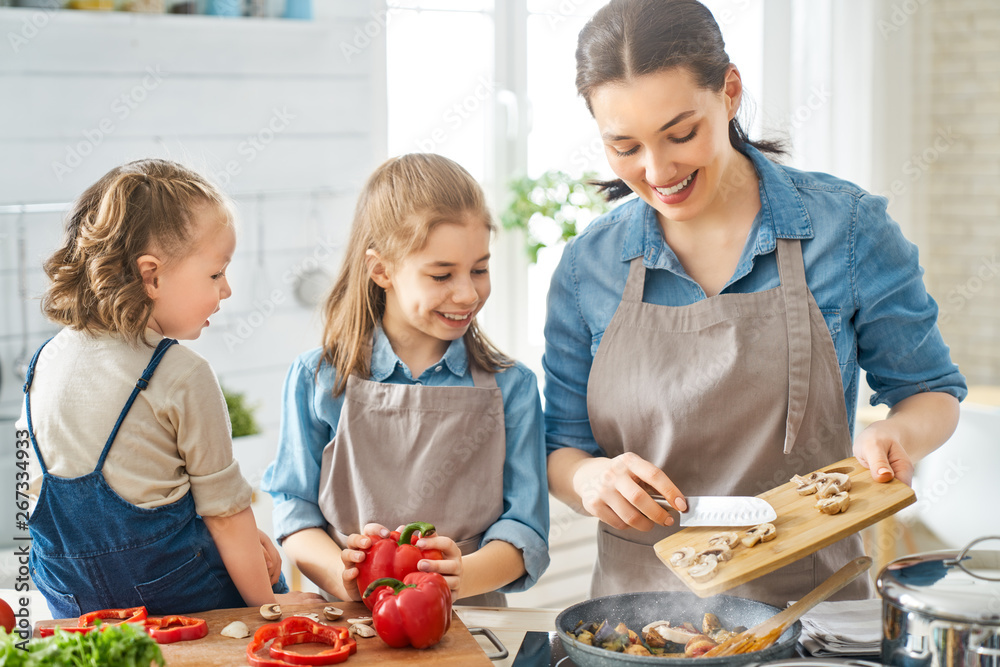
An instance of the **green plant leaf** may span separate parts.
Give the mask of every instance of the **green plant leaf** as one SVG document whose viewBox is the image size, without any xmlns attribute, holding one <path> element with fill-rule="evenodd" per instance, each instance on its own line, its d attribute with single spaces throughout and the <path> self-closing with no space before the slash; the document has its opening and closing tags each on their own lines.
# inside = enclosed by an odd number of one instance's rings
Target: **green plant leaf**
<svg viewBox="0 0 1000 667">
<path fill-rule="evenodd" d="M 255 418 L 255 409 L 249 405 L 244 394 L 228 390 L 223 387 L 223 392 L 229 414 L 233 438 L 257 434 L 262 431 Z"/>
</svg>

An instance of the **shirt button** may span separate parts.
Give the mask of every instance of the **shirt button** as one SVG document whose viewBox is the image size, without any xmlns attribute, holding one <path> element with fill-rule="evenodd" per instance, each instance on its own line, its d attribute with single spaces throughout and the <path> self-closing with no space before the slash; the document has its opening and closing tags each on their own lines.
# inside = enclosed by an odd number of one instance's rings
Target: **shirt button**
<svg viewBox="0 0 1000 667">
<path fill-rule="evenodd" d="M 438 366 L 435 368 L 435 372 L 440 372 L 442 370 L 442 366 Z"/>
</svg>

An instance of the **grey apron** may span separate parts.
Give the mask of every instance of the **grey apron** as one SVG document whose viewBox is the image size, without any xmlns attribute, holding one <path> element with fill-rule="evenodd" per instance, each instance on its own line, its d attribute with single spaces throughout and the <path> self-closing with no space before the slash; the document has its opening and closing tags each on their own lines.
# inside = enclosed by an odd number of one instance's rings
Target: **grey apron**
<svg viewBox="0 0 1000 667">
<path fill-rule="evenodd" d="M 755 495 L 788 481 L 793 474 L 809 472 L 851 455 L 851 443 L 839 367 L 830 333 L 807 285 L 799 240 L 778 239 L 776 250 L 781 286 L 767 291 L 747 294 L 725 293 L 679 308 L 642 303 L 645 272 L 642 256 L 632 259 L 623 297 L 599 345 L 588 381 L 588 413 L 594 436 L 609 458 L 631 451 L 660 467 L 685 495 Z M 655 527 L 652 531 L 617 530 L 601 522 L 591 592 L 594 596 L 633 591 L 687 589 L 656 556 L 651 545 L 676 531 L 678 527 Z M 814 554 L 726 593 L 782 606 L 809 591 L 851 559 L 864 553 L 857 533 Z M 871 581 L 862 576 L 832 599 L 855 599 L 873 596 Z"/>
<path fill-rule="evenodd" d="M 351 376 L 346 384 L 345 398 L 335 436 L 323 451 L 318 503 L 328 523 L 327 531 L 342 549 L 349 534 L 359 533 L 366 523 L 375 522 L 392 529 L 409 522 L 422 521 L 433 524 L 439 534 L 452 538 L 465 556 L 477 550 L 484 532 L 503 512 L 503 469 L 506 451 L 503 398 L 494 375 L 469 362 L 475 387 L 436 387 L 380 383 Z M 459 604 L 506 606 L 505 596 L 497 591 L 459 600 Z"/>
</svg>

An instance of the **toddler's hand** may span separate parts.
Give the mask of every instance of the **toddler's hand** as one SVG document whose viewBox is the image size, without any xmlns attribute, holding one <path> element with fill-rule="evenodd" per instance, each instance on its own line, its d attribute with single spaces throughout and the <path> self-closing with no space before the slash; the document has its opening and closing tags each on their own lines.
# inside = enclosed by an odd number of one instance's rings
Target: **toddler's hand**
<svg viewBox="0 0 1000 667">
<path fill-rule="evenodd" d="M 433 534 L 428 537 L 422 537 L 414 544 L 417 548 L 423 550 L 436 549 L 442 552 L 443 560 L 422 559 L 418 563 L 418 569 L 423 572 L 436 572 L 444 577 L 452 592 L 453 601 L 461 597 L 460 592 L 463 570 L 462 555 L 456 543 L 450 538 Z"/>
<path fill-rule="evenodd" d="M 341 552 L 341 556 L 344 567 L 342 578 L 344 588 L 352 600 L 361 601 L 361 593 L 358 589 L 356 581 L 359 574 L 357 564 L 363 562 L 366 555 L 364 549 L 370 548 L 373 543 L 372 537 L 387 537 L 391 532 L 381 524 L 369 523 L 364 526 L 362 534 L 352 534 L 348 537 L 346 546 Z"/>
<path fill-rule="evenodd" d="M 298 591 L 294 591 L 284 594 L 279 594 L 275 595 L 276 601 L 278 605 L 287 604 L 302 604 L 320 602 L 325 602 L 325 599 L 320 595 L 316 593 Z"/>
<path fill-rule="evenodd" d="M 280 555 L 271 539 L 264 531 L 258 529 L 259 538 L 263 551 L 263 553 L 271 585 L 276 584 L 281 576 L 281 569 L 282 561 Z"/>
</svg>

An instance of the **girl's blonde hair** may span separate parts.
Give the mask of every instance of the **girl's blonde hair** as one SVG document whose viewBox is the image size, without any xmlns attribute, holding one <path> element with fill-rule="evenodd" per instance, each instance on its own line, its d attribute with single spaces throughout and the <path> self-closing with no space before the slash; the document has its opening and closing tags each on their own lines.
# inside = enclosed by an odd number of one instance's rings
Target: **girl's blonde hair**
<svg viewBox="0 0 1000 667">
<path fill-rule="evenodd" d="M 347 379 L 352 373 L 364 378 L 370 375 L 370 341 L 385 308 L 385 291 L 370 278 L 366 252 L 375 249 L 383 260 L 391 264 L 424 247 L 430 231 L 443 222 L 454 221 L 467 213 L 482 221 L 492 233 L 497 231 L 481 187 L 466 170 L 450 159 L 434 154 L 407 154 L 386 161 L 370 176 L 359 197 L 344 263 L 324 307 L 323 360 L 335 369 L 337 376 L 334 394 L 339 396 L 346 387 Z M 498 350 L 478 328 L 474 318 L 464 337 L 471 361 L 491 373 L 513 365 L 513 361 Z"/>
<path fill-rule="evenodd" d="M 51 282 L 42 300 L 43 313 L 51 320 L 74 329 L 92 333 L 113 332 L 133 346 L 146 343 L 145 332 L 153 304 L 147 293 L 136 262 L 142 255 L 154 252 L 167 262 L 180 257 L 193 241 L 193 212 L 203 205 L 215 205 L 223 213 L 227 224 L 234 224 L 231 201 L 214 185 L 197 173 L 175 162 L 159 159 L 143 159 L 114 168 L 86 190 L 75 203 L 68 216 L 63 246 L 47 259 L 43 267 Z"/>
</svg>

